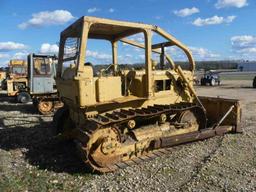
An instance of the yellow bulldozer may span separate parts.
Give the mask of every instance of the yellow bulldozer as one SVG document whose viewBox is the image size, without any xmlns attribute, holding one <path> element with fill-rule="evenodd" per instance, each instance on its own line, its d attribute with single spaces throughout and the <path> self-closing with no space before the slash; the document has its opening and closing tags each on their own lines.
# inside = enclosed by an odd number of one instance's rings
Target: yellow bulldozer
<svg viewBox="0 0 256 192">
<path fill-rule="evenodd" d="M 9 65 L 9 72 L 7 80 L 6 79 L 7 85 L 7 92 L 8 96 L 17 96 L 17 95 L 21 90 L 26 89 L 27 85 L 28 85 L 27 70 L 27 62 L 24 60 L 18 60 L 14 59 L 16 60 L 10 60 Z"/>
<path fill-rule="evenodd" d="M 56 112 L 54 116 L 55 127 L 53 130 L 55 134 L 75 141 L 85 165 L 93 171 L 104 172 L 109 172 L 169 153 L 169 148 L 175 145 L 204 139 L 230 132 L 240 132 L 241 111 L 238 100 L 207 97 L 200 97 L 196 94 L 193 84 L 193 75 L 195 67 L 195 63 L 190 51 L 186 46 L 159 27 L 152 25 L 120 21 L 91 17 L 82 17 L 63 31 L 60 38 L 59 56 L 56 83 L 61 98 L 65 105 Z M 93 71 L 93 64 L 88 62 L 86 51 L 89 38 L 110 42 L 112 54 L 112 63 L 97 75 Z M 118 64 L 118 46 L 120 42 L 133 46 L 142 50 L 145 56 L 145 65 L 143 69 L 122 70 Z M 170 47 L 176 47 L 183 51 L 187 57 L 190 65 L 188 69 L 183 69 L 174 62 L 166 50 Z M 128 37 L 139 33 L 143 34 L 144 42 L 137 42 Z M 153 43 L 152 36 L 158 36 L 163 42 Z M 159 55 L 159 63 L 152 60 L 153 52 Z"/>
</svg>

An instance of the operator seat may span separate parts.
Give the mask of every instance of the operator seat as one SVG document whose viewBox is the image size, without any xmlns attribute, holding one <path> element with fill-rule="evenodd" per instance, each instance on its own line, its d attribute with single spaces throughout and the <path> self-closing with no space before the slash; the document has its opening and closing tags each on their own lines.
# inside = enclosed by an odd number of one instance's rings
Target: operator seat
<svg viewBox="0 0 256 192">
<path fill-rule="evenodd" d="M 64 70 L 63 75 L 62 76 L 63 80 L 70 80 L 74 79 L 76 72 L 76 65 L 74 64 L 70 64 L 70 66 Z"/>
</svg>

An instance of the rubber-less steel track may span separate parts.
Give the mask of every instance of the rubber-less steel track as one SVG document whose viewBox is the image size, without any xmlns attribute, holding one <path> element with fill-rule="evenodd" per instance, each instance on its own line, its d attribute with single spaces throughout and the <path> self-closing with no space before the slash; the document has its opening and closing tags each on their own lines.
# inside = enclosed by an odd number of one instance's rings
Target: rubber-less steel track
<svg viewBox="0 0 256 192">
<path fill-rule="evenodd" d="M 123 123 L 131 119 L 151 118 L 157 116 L 161 115 L 163 113 L 168 114 L 172 114 L 180 112 L 187 110 L 195 110 L 200 111 L 202 118 L 201 120 L 205 120 L 201 123 L 204 124 L 206 123 L 206 118 L 204 113 L 201 113 L 203 112 L 201 107 L 195 104 L 191 103 L 178 103 L 180 104 L 170 105 L 159 105 L 149 106 L 146 108 L 134 109 L 130 109 L 128 110 L 122 109 L 118 111 L 115 111 L 111 113 L 107 113 L 98 115 L 94 118 L 91 119 L 91 121 L 95 121 L 100 126 L 106 126 L 114 123 L 117 124 Z"/>
<path fill-rule="evenodd" d="M 193 142 L 193 141 L 202 140 L 213 137 L 217 135 L 223 135 L 228 132 L 230 132 L 229 128 L 231 127 L 229 126 L 221 126 L 216 129 L 212 128 L 209 128 L 199 131 L 184 135 L 176 136 L 167 139 L 174 141 L 172 142 L 171 142 L 163 148 L 159 149 L 155 149 L 149 152 L 144 154 L 143 156 L 135 157 L 127 161 L 121 161 L 117 163 L 109 165 L 103 169 L 99 169 L 99 168 L 93 166 L 89 160 L 87 159 L 86 152 L 87 152 L 82 143 L 77 140 L 76 139 L 77 146 L 80 151 L 86 167 L 87 167 L 93 171 L 102 172 L 112 172 L 118 169 L 122 169 L 127 167 L 130 166 L 139 164 L 144 162 L 147 161 L 155 159 L 156 157 L 160 157 L 167 154 L 171 153 L 171 147 L 174 146 L 184 143 Z M 176 140 L 181 139 L 178 141 Z"/>
<path fill-rule="evenodd" d="M 147 108 L 133 109 L 128 110 L 122 109 L 118 111 L 114 111 L 110 113 L 101 114 L 95 117 L 88 120 L 79 130 L 80 134 L 75 140 L 82 157 L 86 165 L 93 170 L 101 172 L 109 172 L 114 171 L 119 168 L 123 168 L 129 166 L 153 159 L 159 156 L 162 156 L 170 152 L 169 147 L 179 144 L 183 142 L 182 140 L 189 142 L 200 138 L 200 130 L 203 130 L 206 126 L 206 118 L 205 114 L 203 110 L 200 106 L 194 104 L 186 103 L 179 103 L 181 104 L 169 105 L 160 105 L 148 106 Z M 94 164 L 90 158 L 90 150 L 87 144 L 91 137 L 97 130 L 106 128 L 113 129 L 117 132 L 119 142 L 122 143 L 124 139 L 124 136 L 119 129 L 120 126 L 126 123 L 130 120 L 135 120 L 145 121 L 152 118 L 158 117 L 162 114 L 167 114 L 168 117 L 173 114 L 177 114 L 181 113 L 187 110 L 193 111 L 196 115 L 199 123 L 199 131 L 190 134 L 174 136 L 168 138 L 166 137 L 161 138 L 161 146 L 155 147 L 147 151 L 142 155 L 138 156 L 134 156 L 130 159 L 126 161 L 121 161 L 117 163 L 111 164 L 111 163 L 105 167 L 98 167 Z"/>
</svg>

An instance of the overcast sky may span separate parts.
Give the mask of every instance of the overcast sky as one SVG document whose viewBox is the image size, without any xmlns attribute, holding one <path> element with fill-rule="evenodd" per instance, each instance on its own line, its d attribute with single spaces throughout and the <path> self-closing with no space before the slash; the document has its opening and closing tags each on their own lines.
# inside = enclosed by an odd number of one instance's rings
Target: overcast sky
<svg viewBox="0 0 256 192">
<path fill-rule="evenodd" d="M 20 0 L 0 0 L 0 66 L 6 65 L 11 58 L 25 58 L 29 52 L 42 53 L 57 54 L 58 50 L 59 35 L 61 31 L 81 16 L 87 15 L 122 20 L 140 22 L 151 24 L 158 25 L 170 33 L 189 47 L 197 60 L 247 59 L 252 60 L 256 59 L 256 0 L 28 0 L 24 1 Z M 102 43 L 98 42 L 91 42 L 87 51 L 87 58 L 94 63 L 107 63 L 111 60 L 109 43 Z M 122 44 L 119 53 L 122 55 L 118 58 L 123 62 L 132 63 L 141 61 L 143 54 L 142 50 L 133 49 Z M 168 50 L 175 60 L 182 60 L 183 56 L 175 49 Z M 131 38 L 138 41 L 143 41 L 141 34 Z"/>
</svg>

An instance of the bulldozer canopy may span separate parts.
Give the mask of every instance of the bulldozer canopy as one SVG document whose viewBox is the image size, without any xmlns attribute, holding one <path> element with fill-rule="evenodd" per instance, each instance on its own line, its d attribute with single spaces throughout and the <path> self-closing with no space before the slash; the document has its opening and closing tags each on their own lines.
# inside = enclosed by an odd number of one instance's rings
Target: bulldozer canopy
<svg viewBox="0 0 256 192">
<path fill-rule="evenodd" d="M 59 55 L 59 61 L 61 66 L 62 60 L 66 62 L 76 60 L 79 54 L 79 61 L 74 63 L 79 63 L 78 66 L 82 66 L 78 70 L 81 70 L 83 64 L 85 60 L 85 52 L 87 39 L 98 39 L 107 40 L 112 43 L 113 64 L 117 64 L 117 52 L 114 43 L 120 41 L 133 46 L 140 48 L 145 49 L 146 60 L 146 66 L 151 65 L 149 55 L 153 52 L 164 55 L 172 67 L 175 68 L 175 65 L 171 57 L 165 54 L 164 47 L 172 46 L 176 46 L 182 50 L 186 55 L 190 65 L 190 70 L 194 72 L 195 64 L 192 55 L 187 47 L 179 41 L 159 27 L 157 26 L 139 23 L 106 19 L 93 17 L 88 17 L 84 16 L 79 19 L 74 23 L 64 30 L 61 34 L 61 43 Z M 145 43 L 140 43 L 127 39 L 127 37 L 137 34 L 138 33 L 144 33 Z M 157 44 L 152 44 L 152 36 L 154 32 L 161 37 L 165 39 L 165 41 Z M 62 66 L 59 72 L 60 73 Z"/>
<path fill-rule="evenodd" d="M 113 40 L 118 39 L 135 34 L 147 29 L 152 30 L 154 30 L 155 26 L 145 24 L 128 22 L 120 21 L 91 17 L 82 17 L 77 21 L 62 32 L 63 37 L 64 36 L 78 36 L 80 33 L 81 29 L 83 26 L 84 22 L 88 22 L 91 23 L 90 28 L 89 34 L 89 38 L 104 39 Z"/>
</svg>

